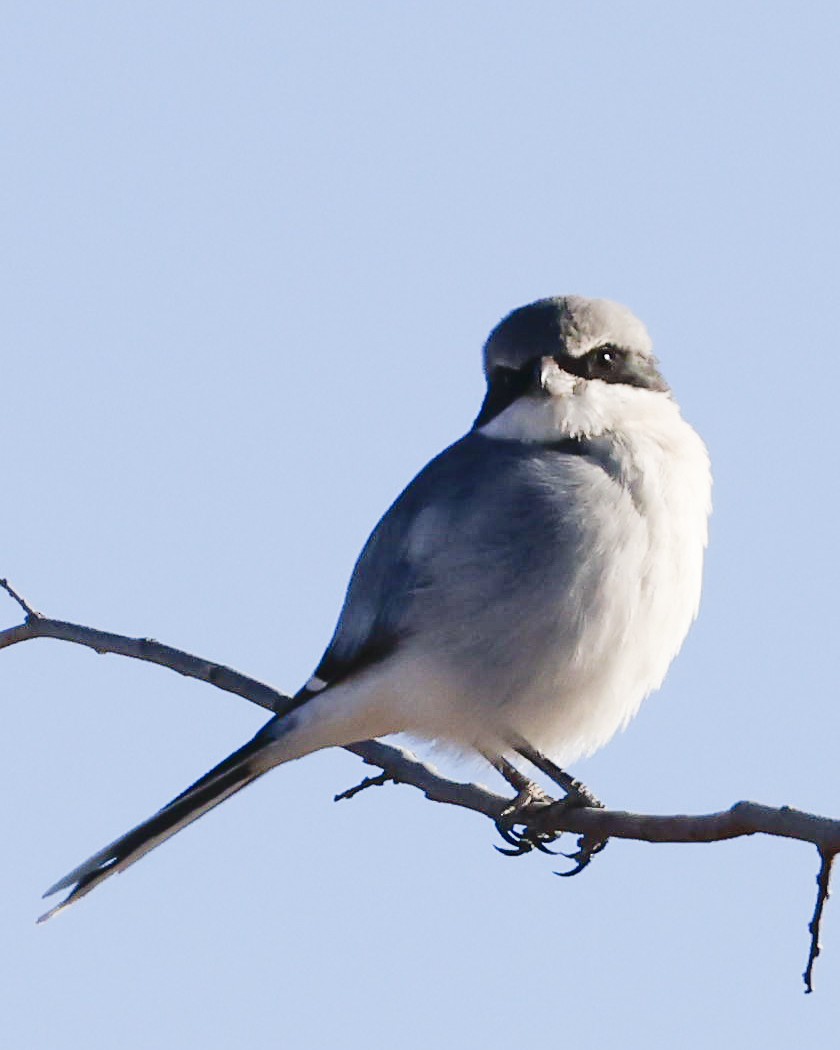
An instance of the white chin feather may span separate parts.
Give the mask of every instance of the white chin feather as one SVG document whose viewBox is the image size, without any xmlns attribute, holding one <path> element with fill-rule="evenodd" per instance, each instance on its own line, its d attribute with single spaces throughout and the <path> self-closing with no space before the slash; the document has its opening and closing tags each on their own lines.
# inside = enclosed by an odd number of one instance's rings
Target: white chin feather
<svg viewBox="0 0 840 1050">
<path fill-rule="evenodd" d="M 677 405 L 666 392 L 575 377 L 558 369 L 547 371 L 543 379 L 546 395 L 521 397 L 479 430 L 490 438 L 538 443 L 547 443 L 565 437 L 597 437 L 608 432 L 619 434 L 639 430 L 671 429 L 674 425 L 683 426 Z"/>
</svg>

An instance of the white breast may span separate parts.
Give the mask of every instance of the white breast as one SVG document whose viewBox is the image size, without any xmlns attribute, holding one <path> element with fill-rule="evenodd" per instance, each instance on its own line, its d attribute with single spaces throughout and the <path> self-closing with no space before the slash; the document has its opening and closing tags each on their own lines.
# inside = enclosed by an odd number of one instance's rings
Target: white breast
<svg viewBox="0 0 840 1050">
<path fill-rule="evenodd" d="M 602 746 L 635 715 L 643 699 L 661 684 L 698 611 L 712 480 L 706 448 L 696 432 L 681 418 L 677 405 L 668 397 L 646 391 L 613 387 L 606 395 L 622 397 L 620 432 L 602 426 L 611 408 L 590 385 L 580 399 L 536 403 L 537 412 L 552 414 L 551 429 L 556 433 L 559 411 L 567 414 L 558 421 L 563 432 L 588 437 L 621 482 L 628 496 L 600 525 L 591 550 L 585 552 L 585 564 L 574 600 L 581 617 L 576 648 L 571 660 L 559 637 L 566 625 L 558 620 L 558 646 L 546 648 L 543 664 L 528 693 L 517 698 L 504 710 L 513 729 L 535 745 L 567 763 Z M 525 425 L 536 439 L 534 416 L 519 408 L 514 419 L 493 421 L 500 438 L 505 424 L 521 432 Z"/>
</svg>

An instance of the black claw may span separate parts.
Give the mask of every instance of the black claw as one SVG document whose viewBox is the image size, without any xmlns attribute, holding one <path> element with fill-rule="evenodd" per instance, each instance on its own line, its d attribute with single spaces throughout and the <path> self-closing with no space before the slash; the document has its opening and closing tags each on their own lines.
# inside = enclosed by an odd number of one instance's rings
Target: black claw
<svg viewBox="0 0 840 1050">
<path fill-rule="evenodd" d="M 504 816 L 495 825 L 500 836 L 513 848 L 509 850 L 498 846 L 493 847 L 506 856 L 520 856 L 534 849 L 552 856 L 557 855 L 558 851 L 550 849 L 547 844 L 556 840 L 559 836 L 552 832 L 543 832 L 532 830 L 525 825 L 522 832 L 517 832 Z"/>
<path fill-rule="evenodd" d="M 494 847 L 500 854 L 511 857 L 521 856 L 531 851 L 532 845 L 523 839 L 516 848 L 507 849 L 494 844 Z"/>
<path fill-rule="evenodd" d="M 571 870 L 564 872 L 554 872 L 558 877 L 571 877 L 577 875 L 589 865 L 593 857 L 604 850 L 608 840 L 588 841 L 585 836 L 581 836 L 578 841 L 578 850 L 573 853 L 562 853 L 563 856 L 575 862 Z"/>
<path fill-rule="evenodd" d="M 506 849 L 497 845 L 494 847 L 499 852 L 507 856 L 521 856 L 531 851 L 534 845 L 527 834 L 516 832 L 512 826 L 506 826 L 501 820 L 495 824 L 500 837 L 512 847 L 512 849 Z"/>
<path fill-rule="evenodd" d="M 555 841 L 561 836 L 553 833 L 538 833 L 539 837 L 535 837 L 533 841 L 534 847 L 544 854 L 555 856 L 559 855 L 562 851 L 549 848 L 546 843 Z"/>
<path fill-rule="evenodd" d="M 559 877 L 572 877 L 578 874 L 588 866 L 589 861 L 588 858 L 585 862 L 581 862 L 577 864 L 571 869 L 568 871 L 555 871 L 554 874 Z"/>
<path fill-rule="evenodd" d="M 513 846 L 517 846 L 521 843 L 523 836 L 515 832 L 512 826 L 507 826 L 501 821 L 497 821 L 495 824 L 496 829 L 505 842 Z"/>
</svg>

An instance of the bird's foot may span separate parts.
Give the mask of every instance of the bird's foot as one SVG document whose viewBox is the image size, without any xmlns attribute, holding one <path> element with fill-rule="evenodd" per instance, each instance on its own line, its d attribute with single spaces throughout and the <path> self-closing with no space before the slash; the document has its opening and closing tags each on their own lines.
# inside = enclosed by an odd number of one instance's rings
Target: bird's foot
<svg viewBox="0 0 840 1050">
<path fill-rule="evenodd" d="M 578 874 L 588 866 L 594 856 L 603 851 L 609 841 L 584 834 L 577 839 L 577 849 L 571 853 L 560 854 L 573 862 L 573 867 L 568 871 L 554 873 L 562 877 L 570 877 Z M 574 781 L 566 797 L 556 804 L 560 812 L 581 808 L 605 808 L 603 803 L 584 785 L 578 781 Z"/>
<path fill-rule="evenodd" d="M 547 757 L 524 741 L 519 741 L 517 747 L 518 752 L 566 792 L 565 798 L 556 804 L 560 812 L 581 807 L 594 808 L 604 808 L 603 803 L 581 782 L 572 776 Z M 558 872 L 557 874 L 567 877 L 577 874 L 587 867 L 593 857 L 605 848 L 607 841 L 583 835 L 578 838 L 577 849 L 573 854 L 563 854 L 575 863 L 569 872 Z M 536 834 L 541 834 L 537 829 Z"/>
<path fill-rule="evenodd" d="M 546 845 L 554 840 L 559 836 L 553 832 L 540 831 L 531 825 L 535 812 L 552 805 L 556 802 L 537 785 L 531 782 L 526 782 L 509 805 L 504 809 L 495 823 L 496 828 L 500 835 L 512 848 L 508 849 L 498 846 L 494 847 L 501 853 L 507 856 L 520 856 L 536 849 L 549 854 L 557 853 Z"/>
</svg>

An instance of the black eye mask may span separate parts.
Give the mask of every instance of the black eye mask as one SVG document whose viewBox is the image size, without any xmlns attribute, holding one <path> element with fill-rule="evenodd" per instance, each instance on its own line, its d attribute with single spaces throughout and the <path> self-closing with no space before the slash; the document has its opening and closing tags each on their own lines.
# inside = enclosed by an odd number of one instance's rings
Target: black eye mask
<svg viewBox="0 0 840 1050">
<path fill-rule="evenodd" d="M 643 356 L 611 344 L 603 344 L 578 357 L 564 353 L 552 355 L 560 368 L 570 374 L 586 380 L 597 379 L 609 383 L 621 384 L 658 391 L 667 391 L 668 387 L 657 368 L 655 359 Z M 494 368 L 489 377 L 487 392 L 472 429 L 486 425 L 522 396 L 535 395 L 541 392 L 540 372 L 543 358 L 539 357 L 530 360 L 518 369 L 501 366 Z"/>
</svg>

